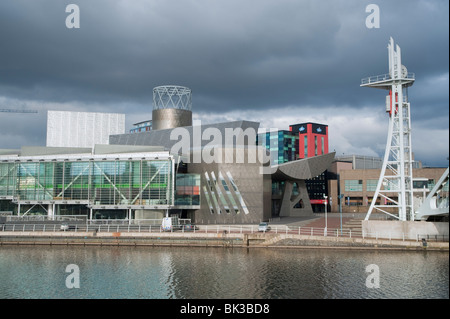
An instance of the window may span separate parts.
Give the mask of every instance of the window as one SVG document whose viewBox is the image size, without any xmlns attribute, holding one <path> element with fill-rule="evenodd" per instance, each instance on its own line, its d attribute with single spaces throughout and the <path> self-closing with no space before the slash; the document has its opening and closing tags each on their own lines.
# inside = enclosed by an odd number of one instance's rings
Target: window
<svg viewBox="0 0 450 319">
<path fill-rule="evenodd" d="M 324 143 L 325 145 L 324 141 L 324 137 L 321 137 L 321 154 L 323 155 L 325 153 L 324 148 Z"/>
<path fill-rule="evenodd" d="M 367 180 L 366 185 L 366 190 L 369 191 L 376 191 L 377 183 L 378 185 L 378 180 L 377 180 L 369 179 L 371 180 Z"/>
<path fill-rule="evenodd" d="M 348 197 L 347 200 L 347 205 L 350 206 L 363 206 L 363 198 L 361 197 Z"/>
<path fill-rule="evenodd" d="M 185 174 L 179 173 L 176 177 L 176 186 L 175 201 L 175 205 L 200 205 L 200 175 L 196 174 Z"/>
<path fill-rule="evenodd" d="M 305 134 L 304 139 L 304 158 L 307 158 L 308 156 L 308 138 Z"/>
<path fill-rule="evenodd" d="M 427 189 L 428 185 L 428 180 L 415 180 L 417 181 L 413 181 L 413 189 Z"/>
<path fill-rule="evenodd" d="M 315 138 L 315 156 L 319 155 L 318 154 L 318 145 L 317 136 L 315 136 L 314 140 Z"/>
<path fill-rule="evenodd" d="M 351 191 L 362 191 L 363 185 L 362 180 L 345 180 L 344 182 L 345 190 L 346 192 Z"/>
</svg>

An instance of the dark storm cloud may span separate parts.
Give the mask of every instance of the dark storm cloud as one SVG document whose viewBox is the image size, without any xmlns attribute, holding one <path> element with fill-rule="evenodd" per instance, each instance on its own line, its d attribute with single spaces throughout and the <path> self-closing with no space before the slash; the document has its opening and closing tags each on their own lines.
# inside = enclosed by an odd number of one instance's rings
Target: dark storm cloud
<svg viewBox="0 0 450 319">
<path fill-rule="evenodd" d="M 21 94 L 25 97 L 57 101 L 84 100 L 150 100 L 152 86 L 169 83 L 179 83 L 189 86 L 199 95 L 222 101 L 228 108 L 273 106 L 290 104 L 295 99 L 304 103 L 340 104 L 365 102 L 364 94 L 349 94 L 359 83 L 360 77 L 387 72 L 385 46 L 391 33 L 398 33 L 397 41 L 409 55 L 406 60 L 416 61 L 418 73 L 424 67 L 427 74 L 448 68 L 448 59 L 444 65 L 437 64 L 449 52 L 443 37 L 449 34 L 435 17 L 422 12 L 427 8 L 435 14 L 443 14 L 444 2 L 436 2 L 436 9 L 416 1 L 396 1 L 380 2 L 383 23 L 378 31 L 365 28 L 365 6 L 370 2 L 358 1 L 276 1 L 179 1 L 76 1 L 81 11 L 81 29 L 75 30 L 65 29 L 65 3 L 58 1 L 7 1 L 2 2 L 1 26 L 4 49 L 0 56 L 6 63 L 0 79 L 3 93 Z M 405 14 L 407 24 L 395 25 L 399 14 Z M 200 110 L 207 105 L 198 105 Z M 414 24 L 414 38 L 411 33 Z"/>
<path fill-rule="evenodd" d="M 448 37 L 448 0 L 429 1 L 409 0 L 380 1 L 340 0 L 321 1 L 280 0 L 241 1 L 233 0 L 137 1 L 77 0 L 67 2 L 52 0 L 1 0 L 0 7 L 0 97 L 34 102 L 34 106 L 44 110 L 57 105 L 61 108 L 72 106 L 86 110 L 121 112 L 134 119 L 151 108 L 152 87 L 165 84 L 188 85 L 193 91 L 194 112 L 227 112 L 253 110 L 258 113 L 289 106 L 307 106 L 325 112 L 331 107 L 358 110 L 362 107 L 382 109 L 385 92 L 359 87 L 360 79 L 367 76 L 387 73 L 387 45 L 390 35 L 402 47 L 404 65 L 418 77 L 409 97 L 414 100 L 413 116 L 441 125 L 448 130 L 448 121 L 431 121 L 448 113 Z M 81 13 L 80 29 L 67 29 L 65 7 L 70 2 L 79 5 Z M 374 2 L 381 9 L 380 29 L 366 29 L 366 5 Z"/>
</svg>

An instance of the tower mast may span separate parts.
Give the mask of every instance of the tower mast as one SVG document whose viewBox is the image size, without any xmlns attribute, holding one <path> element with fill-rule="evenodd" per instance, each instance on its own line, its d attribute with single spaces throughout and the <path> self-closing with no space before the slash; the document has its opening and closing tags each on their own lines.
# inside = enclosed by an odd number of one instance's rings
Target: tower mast
<svg viewBox="0 0 450 319">
<path fill-rule="evenodd" d="M 371 213 L 375 210 L 384 213 L 401 221 L 414 220 L 412 162 L 413 164 L 411 141 L 411 129 L 410 106 L 407 95 L 407 88 L 413 85 L 415 78 L 414 73 L 408 73 L 406 67 L 402 65 L 401 56 L 401 51 L 398 45 L 394 46 L 394 41 L 391 36 L 388 46 L 389 60 L 389 73 L 387 74 L 362 79 L 361 84 L 362 87 L 370 87 L 388 90 L 389 94 L 386 98 L 386 112 L 389 113 L 389 127 L 386 148 L 382 167 L 376 190 L 367 214 L 365 220 L 369 220 Z M 377 201 L 379 196 L 381 201 Z"/>
</svg>

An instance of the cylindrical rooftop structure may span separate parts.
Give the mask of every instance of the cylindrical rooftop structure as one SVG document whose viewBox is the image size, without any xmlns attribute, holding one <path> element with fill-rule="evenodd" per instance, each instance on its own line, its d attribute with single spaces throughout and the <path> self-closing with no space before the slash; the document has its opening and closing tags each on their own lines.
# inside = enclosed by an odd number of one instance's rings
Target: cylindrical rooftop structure
<svg viewBox="0 0 450 319">
<path fill-rule="evenodd" d="M 192 93 L 190 89 L 186 87 L 173 85 L 157 86 L 153 90 L 153 100 L 152 123 L 152 130 L 168 129 L 192 125 Z"/>
</svg>

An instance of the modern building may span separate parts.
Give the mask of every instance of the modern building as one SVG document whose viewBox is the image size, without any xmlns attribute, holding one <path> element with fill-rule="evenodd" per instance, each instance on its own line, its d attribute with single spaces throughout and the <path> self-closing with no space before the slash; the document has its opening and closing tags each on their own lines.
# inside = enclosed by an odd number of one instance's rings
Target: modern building
<svg viewBox="0 0 450 319">
<path fill-rule="evenodd" d="M 323 124 L 315 123 L 302 123 L 300 124 L 290 125 L 289 130 L 294 134 L 298 135 L 298 145 L 296 145 L 296 149 L 298 152 L 298 158 L 302 159 L 305 158 L 321 155 L 328 154 L 328 126 Z"/>
<path fill-rule="evenodd" d="M 110 134 L 120 134 L 125 133 L 125 115 L 117 113 L 74 112 L 62 111 L 48 111 L 47 116 L 47 137 L 46 146 L 51 147 L 71 147 L 92 148 L 97 144 L 108 144 Z"/>
<path fill-rule="evenodd" d="M 257 144 L 265 146 L 268 151 L 270 151 L 271 157 L 271 163 L 276 165 L 300 159 L 296 150 L 297 145 L 298 147 L 298 134 L 293 134 L 291 131 L 281 130 L 278 131 L 270 131 L 272 132 L 259 133 L 257 137 Z"/>
<path fill-rule="evenodd" d="M 270 153 L 272 163 L 276 165 L 290 162 L 302 159 L 328 154 L 328 126 L 323 124 L 313 123 L 303 123 L 289 126 L 289 131 L 283 130 L 267 132 L 258 134 L 258 144 L 265 146 Z M 310 199 L 308 204 L 314 212 L 323 212 L 325 209 L 324 203 L 327 202 L 325 198 L 328 194 L 327 171 L 324 171 L 318 175 L 306 180 L 305 184 L 309 198 Z M 277 217 L 280 210 L 280 198 L 282 190 L 286 187 L 285 181 L 273 180 L 272 188 L 273 192 L 272 210 Z M 296 203 L 294 207 L 299 208 L 305 205 L 303 200 Z M 298 192 L 296 182 L 293 186 L 293 191 Z"/>
<path fill-rule="evenodd" d="M 315 156 L 328 154 L 329 150 L 328 141 L 328 126 L 323 124 L 307 122 L 309 123 L 294 124 L 289 126 L 289 131 L 283 130 L 261 133 L 258 136 L 258 143 L 265 146 L 272 154 L 272 162 L 275 164 L 279 164 Z"/>
<path fill-rule="evenodd" d="M 352 155 L 338 155 L 334 158 L 336 162 L 348 162 L 352 164 L 352 169 L 382 169 L 383 159 L 379 157 L 362 155 L 350 154 Z M 413 164 L 412 162 L 413 168 L 417 169 L 422 168 L 422 162 L 414 160 L 414 152 L 413 155 Z"/>
<path fill-rule="evenodd" d="M 354 168 L 356 163 L 356 167 L 367 166 L 371 166 L 379 162 L 373 159 L 364 158 L 358 165 L 358 161 L 353 159 L 362 158 L 361 156 L 350 156 L 348 162 L 340 158 L 336 159 L 329 168 L 330 176 L 328 181 L 329 196 L 333 198 L 330 208 L 331 212 L 339 212 L 340 210 L 344 213 L 366 213 L 375 193 L 381 170 L 381 168 Z M 445 171 L 447 168 L 415 168 L 413 171 L 413 180 L 414 202 L 415 208 L 419 207 L 422 202 Z M 389 187 L 389 184 L 382 187 Z M 378 201 L 383 200 L 378 197 Z M 386 211 L 390 211 L 388 207 Z M 340 196 L 343 199 L 339 200 Z"/>
<path fill-rule="evenodd" d="M 270 165 L 269 156 L 264 146 L 255 145 L 259 123 L 246 121 L 235 121 L 222 123 L 157 130 L 135 134 L 111 135 L 110 145 L 161 145 L 172 154 L 180 155 L 180 166 L 187 174 L 200 174 L 200 208 L 192 210 L 186 209 L 182 216 L 194 219 L 198 222 L 217 223 L 252 223 L 278 216 L 295 216 L 312 215 L 313 211 L 311 207 L 305 181 L 322 173 L 331 163 L 334 157 L 334 153 L 307 159 L 291 161 L 286 163 Z M 263 161 L 258 158 L 262 153 L 267 155 L 267 160 Z M 227 143 L 231 140 L 232 144 Z"/>
<path fill-rule="evenodd" d="M 141 219 L 162 218 L 167 210 L 181 210 L 187 206 L 191 209 L 199 207 L 199 175 L 176 172 L 176 161 L 170 153 L 153 147 L 115 147 L 104 145 L 97 145 L 93 150 L 79 149 L 58 149 L 57 154 L 51 154 L 52 149 L 47 147 L 33 148 L 32 155 L 26 146 L 14 155 L 10 154 L 0 157 L 0 211 L 9 211 L 19 215 L 29 215 L 37 211 L 45 210 L 49 216 L 62 215 L 83 215 L 91 219 L 102 218 Z"/>
<path fill-rule="evenodd" d="M 148 120 L 144 121 L 133 124 L 133 129 L 132 127 L 129 131 L 129 133 L 138 133 L 152 130 L 152 120 Z"/>
<path fill-rule="evenodd" d="M 166 85 L 153 88 L 152 130 L 168 129 L 178 127 L 191 126 L 192 124 L 192 91 L 187 87 L 175 85 Z"/>
<path fill-rule="evenodd" d="M 192 124 L 191 91 L 187 88 L 176 86 L 162 86 L 154 89 L 154 105 L 151 130 L 138 133 L 109 134 L 108 143 L 96 144 L 92 147 L 22 147 L 19 151 L 7 150 L 0 152 L 0 211 L 9 211 L 19 215 L 28 215 L 45 209 L 48 216 L 63 215 L 82 215 L 90 219 L 119 219 L 138 220 L 161 219 L 166 214 L 191 220 L 201 224 L 220 223 L 256 223 L 278 216 L 307 216 L 313 213 L 305 181 L 318 176 L 327 169 L 333 161 L 334 153 L 298 159 L 294 147 L 296 135 L 284 130 L 280 140 L 288 140 L 288 145 L 282 147 L 282 158 L 277 157 L 281 149 L 272 150 L 256 143 L 260 123 L 245 121 L 238 121 L 204 125 Z M 78 126 L 84 121 L 75 121 L 77 130 L 66 138 L 84 137 Z M 55 122 L 57 114 L 51 114 L 49 122 Z M 106 125 L 109 132 L 108 122 L 98 122 L 99 126 Z M 271 157 L 278 160 L 270 162 Z"/>
</svg>

